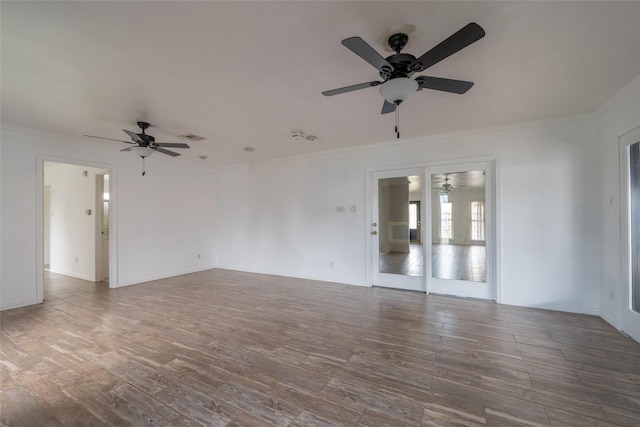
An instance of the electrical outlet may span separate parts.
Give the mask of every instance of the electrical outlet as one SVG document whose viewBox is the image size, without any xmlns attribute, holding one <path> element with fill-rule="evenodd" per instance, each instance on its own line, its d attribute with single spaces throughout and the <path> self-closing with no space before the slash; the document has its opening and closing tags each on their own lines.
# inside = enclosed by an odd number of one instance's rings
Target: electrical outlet
<svg viewBox="0 0 640 427">
<path fill-rule="evenodd" d="M 201 259 L 201 254 L 198 254 L 197 257 L 199 259 Z"/>
<path fill-rule="evenodd" d="M 75 262 L 78 263 L 79 259 L 80 258 L 76 256 L 75 258 Z"/>
<path fill-rule="evenodd" d="M 334 267 L 334 263 L 335 262 L 331 261 L 329 263 L 330 268 L 333 268 Z"/>
</svg>

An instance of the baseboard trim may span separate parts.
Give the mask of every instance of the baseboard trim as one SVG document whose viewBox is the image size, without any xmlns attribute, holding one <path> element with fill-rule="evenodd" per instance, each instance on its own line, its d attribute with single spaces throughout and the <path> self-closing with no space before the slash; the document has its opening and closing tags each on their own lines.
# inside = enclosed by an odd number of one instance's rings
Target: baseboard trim
<svg viewBox="0 0 640 427">
<path fill-rule="evenodd" d="M 29 299 L 6 304 L 0 305 L 0 311 L 2 311 L 14 309 L 39 304 L 43 302 L 42 300 L 38 301 L 37 299 Z"/>
<path fill-rule="evenodd" d="M 53 273 L 63 275 L 69 277 L 87 281 L 96 283 L 96 281 L 94 276 L 85 275 L 81 274 L 76 274 L 72 272 L 59 271 L 57 270 L 49 269 L 46 271 Z"/>
<path fill-rule="evenodd" d="M 311 276 L 284 274 L 280 272 L 273 272 L 255 269 L 251 269 L 235 266 L 227 266 L 219 265 L 215 267 L 222 270 L 228 270 L 242 272 L 284 277 L 305 280 L 310 280 L 355 286 L 364 287 L 370 287 L 370 286 L 360 281 L 352 280 L 354 281 L 340 279 L 333 277 Z"/>
<path fill-rule="evenodd" d="M 168 275 L 151 276 L 147 277 L 130 280 L 126 281 L 122 281 L 117 284 L 117 287 L 121 287 L 130 286 L 153 281 L 166 279 L 183 275 L 195 273 L 210 270 L 216 268 L 213 266 L 209 266 L 201 268 L 172 273 Z"/>
<path fill-rule="evenodd" d="M 502 304 L 526 307 L 533 308 L 574 313 L 600 316 L 600 312 L 599 308 L 592 308 L 571 306 L 541 302 L 534 301 L 502 298 L 498 303 Z"/>
<path fill-rule="evenodd" d="M 611 317 L 605 314 L 601 313 L 600 312 L 599 316 L 608 323 L 615 328 L 620 331 L 621 331 L 621 329 L 617 322 Z"/>
</svg>

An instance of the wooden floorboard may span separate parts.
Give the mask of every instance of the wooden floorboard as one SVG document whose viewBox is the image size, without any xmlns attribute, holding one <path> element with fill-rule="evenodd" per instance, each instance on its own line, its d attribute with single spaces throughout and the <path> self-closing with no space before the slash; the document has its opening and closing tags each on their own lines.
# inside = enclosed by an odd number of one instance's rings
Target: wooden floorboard
<svg viewBox="0 0 640 427">
<path fill-rule="evenodd" d="M 640 344 L 621 334 L 598 317 L 542 310 L 380 288 L 365 288 L 322 282 L 221 270 L 212 270 L 113 290 L 103 283 L 96 284 L 46 272 L 45 304 L 0 312 L 0 425 L 31 426 L 90 425 L 333 426 L 640 426 Z"/>
</svg>

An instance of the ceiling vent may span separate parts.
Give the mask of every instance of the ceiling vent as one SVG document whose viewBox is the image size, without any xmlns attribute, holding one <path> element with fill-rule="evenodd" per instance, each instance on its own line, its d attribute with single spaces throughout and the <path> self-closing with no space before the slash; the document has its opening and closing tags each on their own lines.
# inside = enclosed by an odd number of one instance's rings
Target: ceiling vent
<svg viewBox="0 0 640 427">
<path fill-rule="evenodd" d="M 316 140 L 317 140 L 317 136 L 313 135 L 305 135 L 303 131 L 295 131 L 290 134 L 290 138 L 296 141 L 307 141 L 312 142 Z"/>
<path fill-rule="evenodd" d="M 189 134 L 185 134 L 178 136 L 181 138 L 194 142 L 201 141 L 205 139 L 206 138 L 197 135 L 188 133 Z"/>
</svg>

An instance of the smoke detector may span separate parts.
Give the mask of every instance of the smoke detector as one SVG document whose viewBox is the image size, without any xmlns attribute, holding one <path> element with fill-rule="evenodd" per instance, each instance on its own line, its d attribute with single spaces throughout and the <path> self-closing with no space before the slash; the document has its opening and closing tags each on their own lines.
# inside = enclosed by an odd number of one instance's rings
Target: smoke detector
<svg viewBox="0 0 640 427">
<path fill-rule="evenodd" d="M 305 135 L 303 131 L 295 131 L 290 134 L 290 138 L 296 141 L 307 141 L 312 142 L 316 140 L 317 140 L 317 136 L 313 135 Z"/>
<path fill-rule="evenodd" d="M 305 137 L 304 132 L 300 131 L 295 131 L 290 134 L 290 138 L 297 141 L 301 141 L 305 139 Z"/>
<path fill-rule="evenodd" d="M 251 152 L 255 151 L 255 148 L 250 146 L 245 146 L 247 147 L 243 147 L 243 150 L 246 152 Z"/>
</svg>

